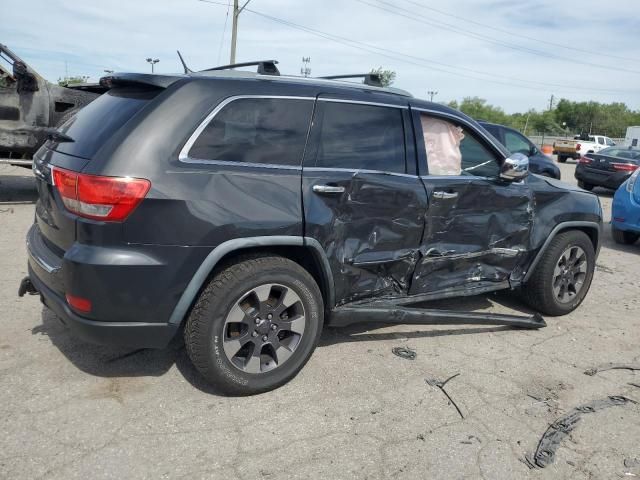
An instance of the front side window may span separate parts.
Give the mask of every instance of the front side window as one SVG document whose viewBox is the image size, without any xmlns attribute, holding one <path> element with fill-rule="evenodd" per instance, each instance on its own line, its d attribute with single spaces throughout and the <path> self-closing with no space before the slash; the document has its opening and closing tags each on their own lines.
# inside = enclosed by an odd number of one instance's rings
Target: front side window
<svg viewBox="0 0 640 480">
<path fill-rule="evenodd" d="M 449 121 L 421 114 L 420 118 L 423 132 L 429 175 L 469 175 L 487 177 L 496 177 L 499 173 L 499 162 L 497 157 L 480 141 L 468 130 Z"/>
<path fill-rule="evenodd" d="M 614 146 L 615 144 L 612 139 L 607 137 L 606 140 L 606 145 L 609 146 Z"/>
<path fill-rule="evenodd" d="M 299 166 L 301 162 L 314 101 L 308 100 L 270 98 L 244 98 L 230 102 L 218 113 L 202 132 L 188 152 L 188 156 L 192 158 L 234 162 Z"/>
<path fill-rule="evenodd" d="M 505 134 L 505 145 L 508 150 L 512 153 L 521 153 L 525 155 L 530 155 L 532 150 L 529 142 L 522 136 L 514 132 L 508 131 Z"/>
<path fill-rule="evenodd" d="M 315 162 L 316 167 L 374 170 L 397 173 L 405 173 L 405 149 L 402 110 L 397 108 L 345 103 L 320 101 L 318 107 L 317 126 L 318 130 L 314 136 L 317 147 Z"/>
</svg>

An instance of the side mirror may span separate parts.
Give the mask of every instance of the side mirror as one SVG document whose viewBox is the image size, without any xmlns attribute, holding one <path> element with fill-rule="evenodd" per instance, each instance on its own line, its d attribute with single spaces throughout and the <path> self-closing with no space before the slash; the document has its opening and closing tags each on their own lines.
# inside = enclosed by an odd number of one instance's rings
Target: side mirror
<svg viewBox="0 0 640 480">
<path fill-rule="evenodd" d="M 504 161 L 500 170 L 500 179 L 511 182 L 521 180 L 528 176 L 529 170 L 529 160 L 527 156 L 521 153 L 514 153 Z"/>
</svg>

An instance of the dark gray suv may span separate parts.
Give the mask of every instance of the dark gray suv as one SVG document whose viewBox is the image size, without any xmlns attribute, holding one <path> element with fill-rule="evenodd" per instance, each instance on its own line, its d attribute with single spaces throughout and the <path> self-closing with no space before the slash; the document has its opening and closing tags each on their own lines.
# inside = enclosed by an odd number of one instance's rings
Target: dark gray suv
<svg viewBox="0 0 640 480">
<path fill-rule="evenodd" d="M 410 322 L 418 313 L 408 306 L 428 300 L 471 295 L 503 289 L 520 289 L 533 308 L 550 315 L 566 314 L 580 305 L 591 283 L 601 236 L 602 211 L 597 196 L 549 179 L 527 175 L 527 157 L 510 153 L 472 119 L 450 108 L 411 97 L 406 92 L 341 81 L 280 76 L 272 63 L 261 63 L 259 73 L 217 70 L 181 75 L 116 74 L 101 81 L 110 90 L 82 110 L 36 153 L 34 167 L 39 193 L 34 224 L 27 237 L 29 275 L 21 284 L 20 293 L 40 293 L 42 299 L 78 337 L 99 343 L 162 348 L 183 328 L 187 352 L 200 373 L 226 393 L 247 394 L 270 390 L 290 380 L 310 358 L 325 325 L 341 325 L 362 320 Z M 459 322 L 476 318 L 470 313 L 452 319 Z"/>
</svg>

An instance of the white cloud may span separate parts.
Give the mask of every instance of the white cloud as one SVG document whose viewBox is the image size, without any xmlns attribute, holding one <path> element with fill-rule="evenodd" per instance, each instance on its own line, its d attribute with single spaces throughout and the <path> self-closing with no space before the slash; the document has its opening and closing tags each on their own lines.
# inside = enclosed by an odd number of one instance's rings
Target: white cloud
<svg viewBox="0 0 640 480">
<path fill-rule="evenodd" d="M 637 87 L 640 76 L 640 23 L 632 1 L 614 0 L 608 2 L 543 0 L 518 2 L 499 0 L 448 2 L 444 0 L 364 0 L 412 18 L 396 15 L 353 0 L 252 0 L 247 8 L 314 29 L 392 51 L 380 55 L 315 36 L 246 11 L 241 14 L 239 28 L 238 61 L 276 57 L 283 72 L 298 74 L 302 56 L 311 56 L 312 75 L 365 71 L 381 65 L 397 72 L 396 85 L 424 98 L 427 90 L 438 90 L 438 100 L 460 99 L 465 96 L 479 96 L 510 111 L 545 107 L 551 94 L 576 100 L 621 101 L 636 109 L 640 108 L 640 92 Z M 121 1 L 82 2 L 69 0 L 2 0 L 3 36 L 1 40 L 52 81 L 65 74 L 86 74 L 97 80 L 104 69 L 147 71 L 146 57 L 161 58 L 156 71 L 173 72 L 182 70 L 175 51 L 179 48 L 193 69 L 217 65 L 227 7 L 191 0 Z M 493 38 L 495 42 L 547 53 L 541 56 L 464 35 L 459 31 Z M 229 17 L 220 63 L 228 63 L 231 21 Z M 417 3 L 493 27 L 489 29 L 421 7 Z M 523 37 L 530 37 L 586 51 L 580 52 L 549 45 Z M 597 55 L 602 53 L 636 60 L 622 60 Z M 513 78 L 538 83 L 521 84 Z M 518 33 L 516 37 L 495 29 Z M 605 66 L 601 68 L 579 62 Z"/>
</svg>

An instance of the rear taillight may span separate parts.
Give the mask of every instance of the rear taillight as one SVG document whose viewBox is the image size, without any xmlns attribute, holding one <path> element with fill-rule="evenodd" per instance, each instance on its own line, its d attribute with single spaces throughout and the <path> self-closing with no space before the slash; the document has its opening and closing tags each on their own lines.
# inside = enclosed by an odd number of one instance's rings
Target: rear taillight
<svg viewBox="0 0 640 480">
<path fill-rule="evenodd" d="M 576 145 L 576 151 L 580 151 L 581 149 L 581 145 L 582 144 L 578 143 Z"/>
<path fill-rule="evenodd" d="M 634 164 L 624 163 L 619 163 L 611 162 L 611 166 L 617 171 L 621 171 L 632 172 L 638 169 L 638 165 Z"/>
<path fill-rule="evenodd" d="M 151 184 L 149 180 L 136 178 L 100 176 L 80 173 L 53 167 L 53 176 L 54 184 L 61 196 L 65 207 L 70 211 L 82 217 L 106 221 L 122 221 L 130 215 L 149 191 Z"/>
<path fill-rule="evenodd" d="M 591 158 L 584 156 L 580 156 L 582 157 L 578 160 L 578 164 L 590 164 L 592 163 L 592 159 L 589 159 Z"/>
</svg>

